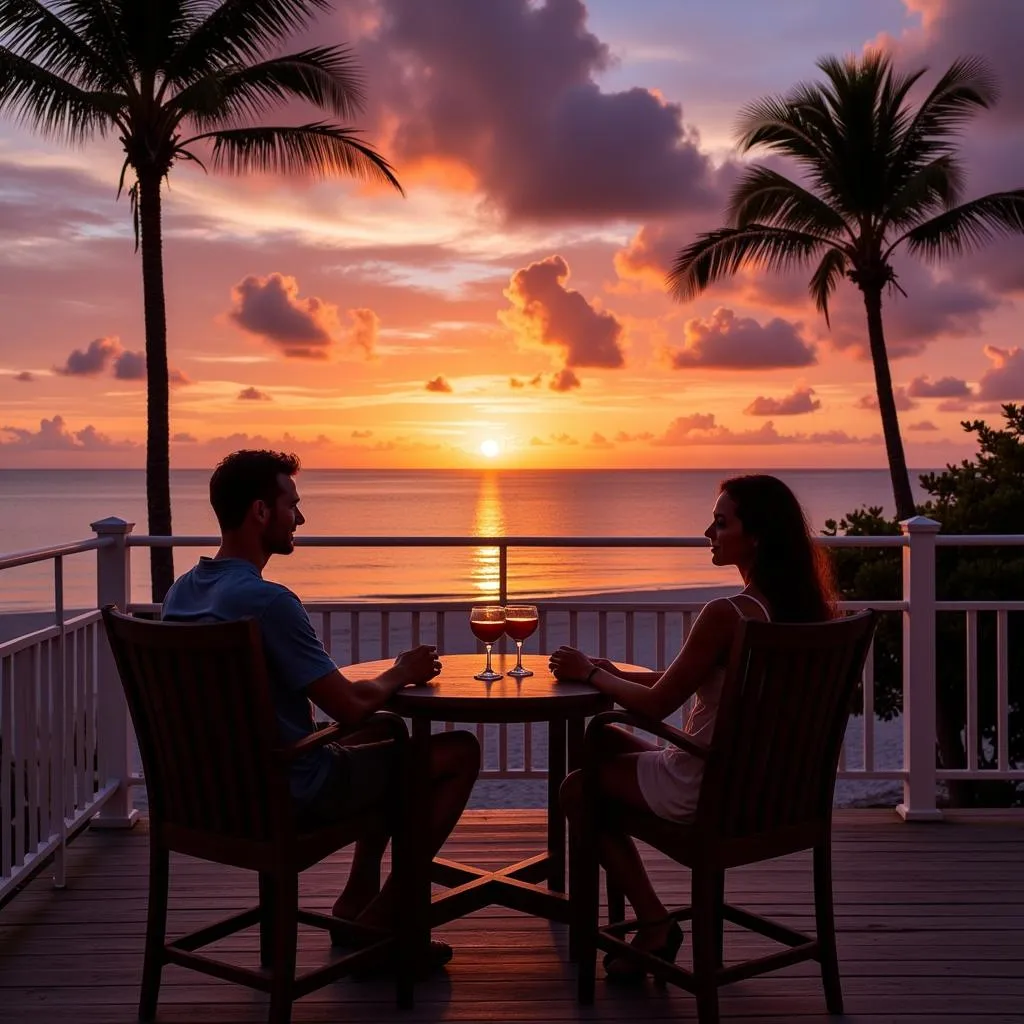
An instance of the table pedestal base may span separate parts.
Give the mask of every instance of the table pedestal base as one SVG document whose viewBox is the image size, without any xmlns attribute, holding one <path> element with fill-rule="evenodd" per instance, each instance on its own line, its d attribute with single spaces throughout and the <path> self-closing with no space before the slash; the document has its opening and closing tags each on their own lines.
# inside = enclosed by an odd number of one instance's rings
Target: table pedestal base
<svg viewBox="0 0 1024 1024">
<path fill-rule="evenodd" d="M 431 897 L 430 926 L 436 927 L 479 909 L 492 905 L 498 905 L 561 923 L 569 923 L 569 896 L 536 884 L 548 878 L 551 856 L 545 852 L 494 871 L 487 870 L 441 858 L 434 858 L 431 871 L 431 881 L 450 887 L 446 890 Z"/>
</svg>

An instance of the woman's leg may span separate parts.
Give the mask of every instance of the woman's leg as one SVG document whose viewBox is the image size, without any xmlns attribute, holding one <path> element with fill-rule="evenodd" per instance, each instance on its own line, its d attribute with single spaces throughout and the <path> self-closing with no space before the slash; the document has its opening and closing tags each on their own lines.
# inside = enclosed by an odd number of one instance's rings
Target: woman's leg
<svg viewBox="0 0 1024 1024">
<path fill-rule="evenodd" d="M 638 921 L 658 923 L 640 926 L 634 941 L 643 949 L 655 949 L 664 944 L 669 926 L 665 919 L 667 910 L 654 890 L 632 838 L 626 835 L 602 830 L 599 835 L 599 858 L 611 881 L 622 890 L 633 907 Z M 643 797 L 636 778 L 636 761 L 639 753 L 658 749 L 653 745 L 621 729 L 611 728 L 605 731 L 607 735 L 601 753 L 608 756 L 600 765 L 599 786 L 602 794 L 625 805 L 650 813 L 650 809 Z M 582 809 L 582 773 L 574 772 L 566 779 L 561 792 L 562 805 L 573 828 L 577 827 Z"/>
</svg>

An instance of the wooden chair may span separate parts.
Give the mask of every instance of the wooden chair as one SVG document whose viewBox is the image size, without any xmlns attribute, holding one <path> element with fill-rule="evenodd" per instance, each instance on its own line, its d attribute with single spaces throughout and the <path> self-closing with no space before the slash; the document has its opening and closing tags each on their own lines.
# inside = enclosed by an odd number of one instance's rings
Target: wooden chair
<svg viewBox="0 0 1024 1024">
<path fill-rule="evenodd" d="M 584 810 L 580 835 L 572 840 L 571 894 L 574 934 L 572 943 L 579 956 L 579 1000 L 591 1004 L 595 988 L 595 948 L 617 953 L 630 949 L 624 937 L 635 928 L 636 920 L 616 920 L 616 899 L 610 899 L 610 925 L 598 928 L 597 829 L 624 831 L 691 869 L 691 905 L 672 911 L 675 920 L 692 920 L 693 968 L 692 972 L 652 956 L 640 957 L 659 983 L 672 982 L 696 994 L 699 1024 L 718 1024 L 718 987 L 809 959 L 819 960 L 828 1012 L 842 1014 L 842 996 L 835 936 L 831 871 L 832 803 L 838 760 L 853 697 L 872 639 L 877 613 L 866 611 L 822 624 L 776 624 L 744 619 L 732 646 L 712 746 L 705 751 L 677 729 L 618 710 L 596 716 L 589 725 L 585 742 Z M 599 807 L 596 783 L 599 733 L 616 722 L 635 725 L 706 760 L 694 823 L 683 825 L 617 805 Z M 812 848 L 816 938 L 724 902 L 726 869 Z M 790 947 L 737 965 L 723 966 L 723 924 L 725 919 Z"/>
<path fill-rule="evenodd" d="M 412 962 L 407 940 L 348 923 L 340 930 L 364 944 L 354 953 L 296 978 L 297 923 L 338 929 L 338 918 L 298 909 L 298 874 L 356 839 L 386 815 L 393 834 L 393 868 L 406 879 L 408 858 L 401 793 L 387 811 L 353 816 L 335 825 L 310 827 L 297 818 L 289 790 L 289 765 L 295 758 L 345 735 L 338 726 L 327 727 L 291 746 L 281 747 L 257 623 L 253 620 L 211 624 L 189 624 L 138 620 L 105 606 L 102 614 L 136 733 L 147 785 L 150 815 L 149 901 L 139 1018 L 145 1022 L 155 1017 L 162 967 L 170 962 L 270 993 L 270 1024 L 289 1024 L 293 1000 L 393 952 L 397 957 L 399 1006 L 412 1005 Z M 170 851 L 258 872 L 259 905 L 171 941 L 165 939 Z M 236 931 L 259 924 L 261 970 L 251 970 L 220 961 L 195 951 Z M 380 712 L 372 717 L 390 731 L 404 761 L 407 731 L 401 717 Z"/>
</svg>

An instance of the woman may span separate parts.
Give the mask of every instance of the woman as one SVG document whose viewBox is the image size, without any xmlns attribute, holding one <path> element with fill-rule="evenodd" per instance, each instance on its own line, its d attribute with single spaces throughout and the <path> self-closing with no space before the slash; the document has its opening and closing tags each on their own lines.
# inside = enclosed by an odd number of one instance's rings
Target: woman
<svg viewBox="0 0 1024 1024">
<path fill-rule="evenodd" d="M 628 710 L 662 721 L 692 696 L 696 697 L 684 729 L 694 742 L 707 746 L 711 743 L 729 649 L 742 618 L 796 623 L 824 621 L 835 616 L 835 601 L 831 570 L 826 554 L 812 543 L 802 507 L 785 483 L 769 475 L 749 475 L 723 481 L 714 509 L 713 521 L 704 534 L 710 540 L 713 565 L 736 565 L 745 587 L 735 598 L 713 600 L 702 609 L 677 657 L 664 672 L 623 672 L 606 659 L 591 659 L 576 649 L 561 646 L 550 658 L 551 670 L 558 679 L 586 679 Z M 604 729 L 598 784 L 603 797 L 679 822 L 691 821 L 696 809 L 704 761 L 675 747 L 662 749 L 619 728 Z M 631 837 L 603 831 L 598 852 L 610 880 L 627 895 L 639 923 L 632 945 L 671 961 L 676 957 L 683 935 L 653 889 Z M 582 773 L 574 772 L 566 779 L 561 791 L 562 805 L 572 824 L 578 823 L 582 798 Z M 646 971 L 627 957 L 604 958 L 609 980 L 628 982 L 642 980 Z"/>
</svg>

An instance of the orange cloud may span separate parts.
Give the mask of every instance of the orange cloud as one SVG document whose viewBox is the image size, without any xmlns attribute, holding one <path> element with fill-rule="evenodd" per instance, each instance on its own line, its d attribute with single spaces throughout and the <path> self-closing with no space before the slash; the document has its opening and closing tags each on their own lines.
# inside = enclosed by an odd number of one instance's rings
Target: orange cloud
<svg viewBox="0 0 1024 1024">
<path fill-rule="evenodd" d="M 376 346 L 379 336 L 381 322 L 379 317 L 373 310 L 366 308 L 349 309 L 347 314 L 351 322 L 351 327 L 348 334 L 348 341 L 354 347 L 362 350 L 368 359 L 374 357 Z"/>
<path fill-rule="evenodd" d="M 617 368 L 624 365 L 622 342 L 623 326 L 613 314 L 594 308 L 579 291 L 565 287 L 571 271 L 562 256 L 553 255 L 517 271 L 504 292 L 514 308 L 498 312 L 499 319 L 514 332 L 521 343 L 538 347 L 552 346 L 562 352 L 566 368 L 593 367 Z"/>
</svg>

